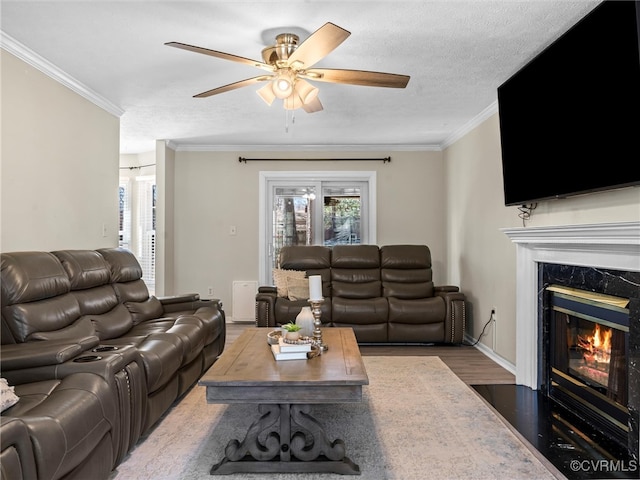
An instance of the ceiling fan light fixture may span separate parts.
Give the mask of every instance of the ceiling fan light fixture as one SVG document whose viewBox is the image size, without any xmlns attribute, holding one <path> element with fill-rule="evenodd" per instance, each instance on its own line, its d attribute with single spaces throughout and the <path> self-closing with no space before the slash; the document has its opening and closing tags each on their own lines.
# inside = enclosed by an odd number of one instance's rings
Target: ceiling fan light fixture
<svg viewBox="0 0 640 480">
<path fill-rule="evenodd" d="M 267 105 L 271 106 L 276 97 L 273 90 L 271 81 L 259 89 L 256 92 L 262 99 Z"/>
<path fill-rule="evenodd" d="M 294 89 L 294 85 L 295 77 L 289 70 L 279 71 L 274 81 L 273 79 L 272 86 L 273 92 L 275 96 L 281 99 L 284 99 L 288 97 L 293 93 Z"/>
<path fill-rule="evenodd" d="M 302 79 L 298 79 L 295 85 L 294 91 L 294 95 L 298 96 L 303 104 L 311 103 L 318 95 L 319 89 Z"/>
</svg>

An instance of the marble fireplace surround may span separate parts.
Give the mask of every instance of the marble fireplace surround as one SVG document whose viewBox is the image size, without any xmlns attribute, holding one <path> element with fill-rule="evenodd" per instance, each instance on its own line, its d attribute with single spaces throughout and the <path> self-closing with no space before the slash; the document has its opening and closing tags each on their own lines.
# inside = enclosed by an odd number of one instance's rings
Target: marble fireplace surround
<svg viewBox="0 0 640 480">
<path fill-rule="evenodd" d="M 501 229 L 516 245 L 517 280 L 516 285 L 516 383 L 538 390 L 538 363 L 540 343 L 538 336 L 539 263 L 545 263 L 582 266 L 625 271 L 640 271 L 640 222 L 612 223 L 537 227 L 509 228 Z"/>
</svg>

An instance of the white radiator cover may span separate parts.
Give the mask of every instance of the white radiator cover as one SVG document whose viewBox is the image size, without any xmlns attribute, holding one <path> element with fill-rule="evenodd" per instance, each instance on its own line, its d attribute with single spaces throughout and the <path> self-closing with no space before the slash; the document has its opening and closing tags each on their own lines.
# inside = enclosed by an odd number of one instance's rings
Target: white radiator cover
<svg viewBox="0 0 640 480">
<path fill-rule="evenodd" d="M 258 281 L 233 281 L 232 288 L 232 309 L 231 316 L 233 321 L 255 321 L 255 298 L 258 287 Z"/>
</svg>

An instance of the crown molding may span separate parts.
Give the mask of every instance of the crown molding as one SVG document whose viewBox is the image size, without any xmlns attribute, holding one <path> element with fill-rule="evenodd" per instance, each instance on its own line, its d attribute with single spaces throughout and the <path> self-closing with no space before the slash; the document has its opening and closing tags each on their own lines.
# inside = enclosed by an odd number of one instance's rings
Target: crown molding
<svg viewBox="0 0 640 480">
<path fill-rule="evenodd" d="M 114 116 L 120 117 L 124 114 L 124 110 L 81 83 L 66 73 L 58 67 L 42 57 L 0 29 L 0 47 L 70 89 L 85 98 Z"/>
<path fill-rule="evenodd" d="M 195 152 L 218 151 L 229 151 L 233 152 L 244 151 L 272 151 L 276 152 L 285 151 L 315 151 L 319 152 L 336 151 L 354 151 L 361 152 L 368 151 L 383 152 L 403 151 L 410 152 L 433 151 L 442 151 L 439 145 L 398 145 L 392 144 L 388 145 L 384 144 L 366 145 L 353 144 L 319 145 L 300 145 L 294 144 L 270 145 L 243 145 L 181 144 L 173 140 L 167 141 L 167 146 L 176 151 L 190 151 Z"/>
<path fill-rule="evenodd" d="M 496 100 L 482 111 L 475 117 L 468 122 L 459 129 L 452 133 L 440 146 L 442 150 L 447 148 L 460 139 L 493 115 L 498 112 L 498 104 Z"/>
</svg>

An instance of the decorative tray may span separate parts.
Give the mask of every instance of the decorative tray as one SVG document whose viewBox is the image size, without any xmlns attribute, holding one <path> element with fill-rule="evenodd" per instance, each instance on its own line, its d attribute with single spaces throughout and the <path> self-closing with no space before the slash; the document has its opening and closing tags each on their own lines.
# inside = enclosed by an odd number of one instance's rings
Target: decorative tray
<svg viewBox="0 0 640 480">
<path fill-rule="evenodd" d="M 282 331 L 280 330 L 276 330 L 269 332 L 267 335 L 267 340 L 269 345 L 274 345 L 279 343 L 279 338 L 283 337 L 282 336 Z"/>
</svg>

